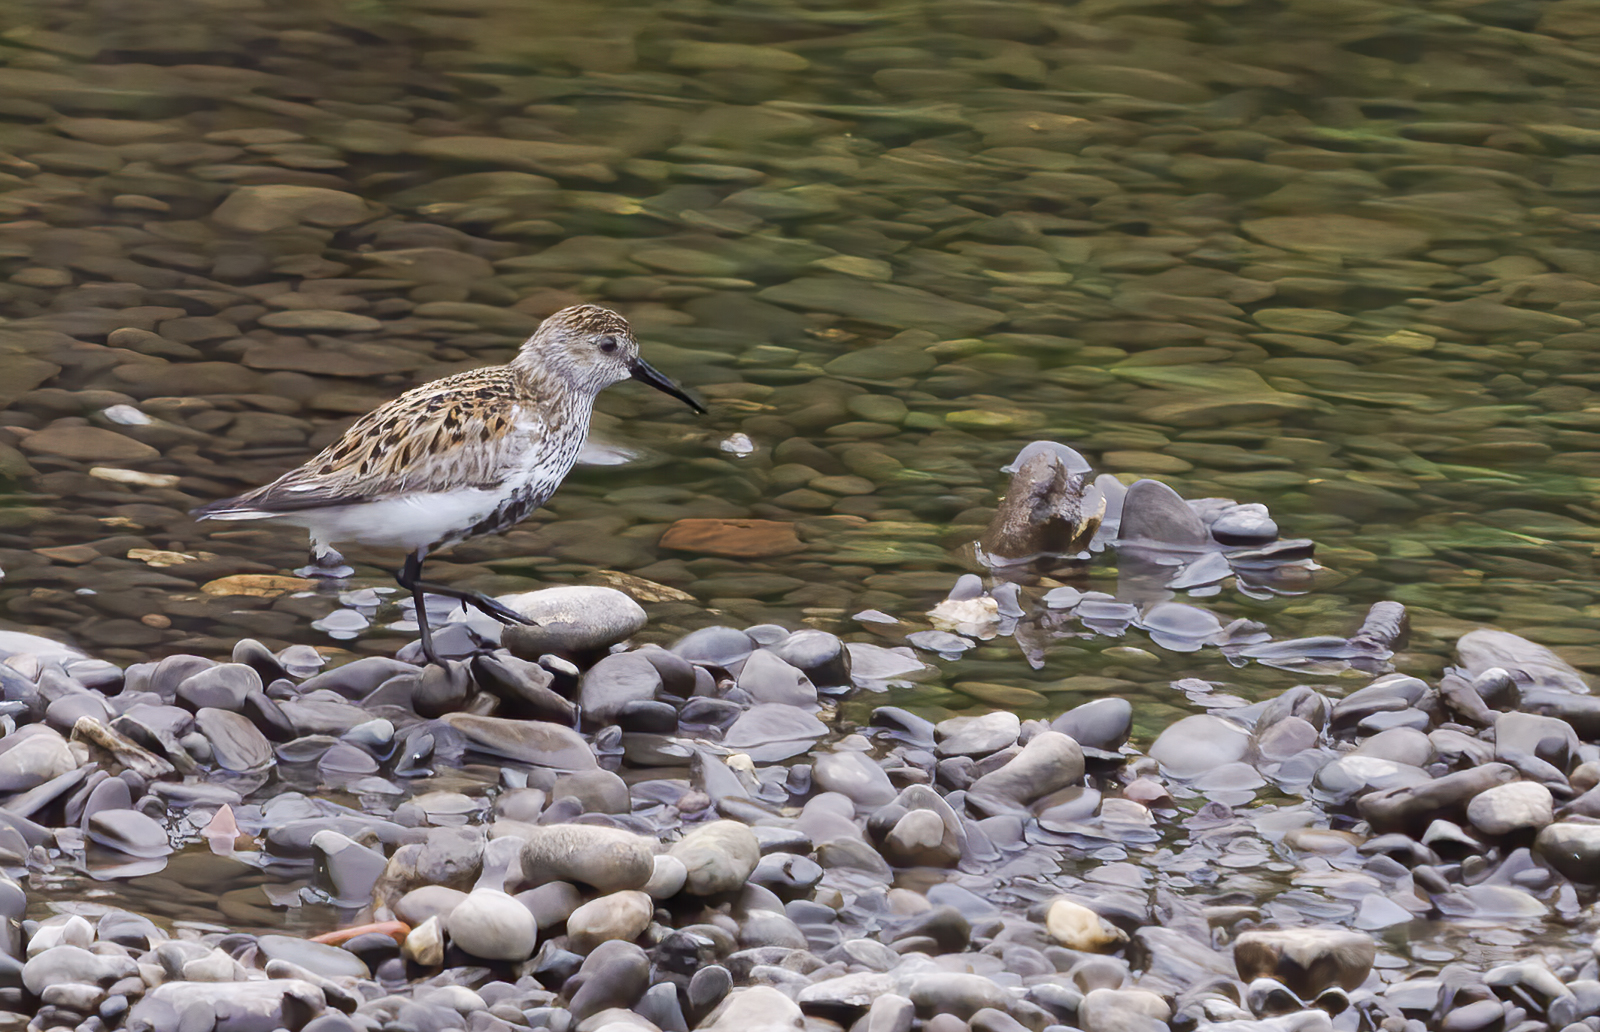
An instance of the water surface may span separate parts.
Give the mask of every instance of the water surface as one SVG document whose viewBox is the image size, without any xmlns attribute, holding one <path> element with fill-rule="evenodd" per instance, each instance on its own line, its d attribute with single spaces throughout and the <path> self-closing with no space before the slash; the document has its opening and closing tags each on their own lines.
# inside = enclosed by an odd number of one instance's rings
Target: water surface
<svg viewBox="0 0 1600 1032">
<path fill-rule="evenodd" d="M 1160 478 L 1186 496 L 1267 503 L 1287 536 L 1314 538 L 1322 567 L 1296 594 L 1251 598 L 1229 586 L 1195 604 L 1264 623 L 1276 637 L 1352 633 L 1375 600 L 1407 604 L 1415 633 L 1400 668 L 1437 672 L 1460 631 L 1486 622 L 1519 632 L 1593 670 L 1596 441 L 1600 100 L 1593 69 L 1600 24 L 1581 2 L 1399 3 L 420 3 L 20 4 L 0 44 L 0 246 L 9 495 L 1 557 L 6 620 L 123 662 L 180 651 L 224 655 L 237 637 L 392 652 L 401 631 L 337 640 L 309 625 L 340 606 L 335 593 L 282 581 L 243 596 L 198 590 L 232 574 L 288 575 L 305 561 L 300 531 L 190 522 L 187 508 L 271 479 L 409 384 L 505 358 L 543 315 L 580 300 L 611 305 L 634 322 L 651 361 L 709 401 L 705 419 L 634 385 L 604 395 L 596 433 L 634 459 L 579 469 L 536 520 L 429 563 L 438 578 L 495 592 L 629 575 L 653 583 L 652 638 L 713 622 L 808 624 L 894 645 L 971 565 L 968 554 L 1006 481 L 998 468 L 1036 437 L 1073 444 L 1103 472 Z M 1250 697 L 1306 676 L 1160 649 L 1138 633 L 1062 639 L 1034 671 L 1006 638 L 982 644 L 908 696 L 926 708 L 982 708 L 1008 700 L 981 685 L 1029 689 L 1010 704 L 1050 712 L 1110 689 L 1145 696 L 1141 721 L 1189 704 L 1165 685 L 1179 675 L 1211 677 Z M 689 517 L 794 522 L 800 543 L 745 557 L 663 547 L 662 533 Z M 352 588 L 386 587 L 394 556 L 354 551 Z M 1116 591 L 1114 556 L 1073 584 Z M 864 608 L 900 617 L 899 627 L 854 622 Z M 117 405 L 133 405 L 154 423 L 120 424 Z M 110 453 L 87 426 L 128 439 Z M 157 476 L 134 484 L 105 468 Z"/>
</svg>

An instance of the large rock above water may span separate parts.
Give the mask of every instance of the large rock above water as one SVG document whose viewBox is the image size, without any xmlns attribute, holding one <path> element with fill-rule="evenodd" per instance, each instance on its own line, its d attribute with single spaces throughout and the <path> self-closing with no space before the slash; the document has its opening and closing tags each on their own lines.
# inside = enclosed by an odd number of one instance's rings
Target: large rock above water
<svg viewBox="0 0 1600 1032">
<path fill-rule="evenodd" d="M 531 625 L 507 627 L 503 634 L 505 646 L 522 658 L 533 659 L 544 653 L 579 653 L 602 649 L 625 639 L 643 628 L 647 621 L 646 613 L 632 598 L 613 588 L 590 586 L 562 586 L 498 597 L 498 601 L 531 620 Z"/>
</svg>

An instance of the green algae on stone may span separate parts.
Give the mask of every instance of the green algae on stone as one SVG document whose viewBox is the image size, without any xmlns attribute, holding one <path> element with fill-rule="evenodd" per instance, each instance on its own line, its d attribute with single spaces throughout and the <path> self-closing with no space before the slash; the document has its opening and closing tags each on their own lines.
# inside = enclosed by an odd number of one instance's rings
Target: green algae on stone
<svg viewBox="0 0 1600 1032">
<path fill-rule="evenodd" d="M 922 328 L 945 334 L 961 335 L 974 333 L 1003 322 L 1006 317 L 1002 312 L 940 297 L 924 290 L 896 284 L 872 283 L 841 276 L 817 276 L 803 278 L 763 289 L 756 295 L 762 299 L 797 308 L 828 312 L 898 328 Z"/>
<path fill-rule="evenodd" d="M 1244 221 L 1241 225 L 1246 232 L 1264 243 L 1292 251 L 1361 257 L 1391 257 L 1420 250 L 1428 244 L 1431 236 L 1425 231 L 1374 220 L 1330 214 L 1280 216 Z"/>
</svg>

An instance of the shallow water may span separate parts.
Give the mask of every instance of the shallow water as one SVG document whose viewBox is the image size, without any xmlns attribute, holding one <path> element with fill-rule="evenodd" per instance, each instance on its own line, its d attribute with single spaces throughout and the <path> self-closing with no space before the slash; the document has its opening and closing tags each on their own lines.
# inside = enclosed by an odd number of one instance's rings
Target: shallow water
<svg viewBox="0 0 1600 1032">
<path fill-rule="evenodd" d="M 498 592 L 628 573 L 688 596 L 650 604 L 653 639 L 717 621 L 803 623 L 894 645 L 972 564 L 967 553 L 1006 482 L 999 470 L 1029 439 L 1062 440 L 1119 477 L 1155 476 L 1188 497 L 1267 503 L 1286 536 L 1314 538 L 1321 567 L 1298 594 L 1253 600 L 1229 586 L 1194 604 L 1263 622 L 1275 637 L 1353 633 L 1370 603 L 1391 597 L 1409 606 L 1414 636 L 1398 668 L 1436 673 L 1460 630 L 1488 622 L 1550 645 L 1583 669 L 1600 667 L 1593 565 L 1600 409 L 1591 398 L 1600 321 L 1600 101 L 1592 74 L 1600 23 L 1582 2 L 1457 4 L 1323 3 L 503 4 L 25 4 L 0 42 L 0 226 L 5 465 L 14 475 L 0 551 L 6 620 L 120 661 L 182 651 L 224 655 L 238 636 L 391 653 L 403 631 L 336 640 L 310 624 L 340 606 L 334 590 L 278 581 L 247 596 L 198 590 L 231 574 L 287 575 L 305 560 L 300 531 L 192 523 L 187 508 L 268 480 L 325 443 L 355 416 L 417 381 L 505 358 L 542 315 L 583 299 L 626 313 L 654 363 L 709 402 L 704 419 L 633 385 L 603 396 L 596 434 L 636 457 L 578 470 L 536 520 L 430 562 L 436 578 Z M 1227 663 L 1215 650 L 1171 654 L 1133 632 L 1060 640 L 1035 672 L 1002 637 L 892 697 L 936 711 L 994 706 L 1051 713 L 1110 689 L 1141 699 L 1140 721 L 1192 707 L 1166 684 L 1188 674 L 1252 697 L 1309 675 Z M 796 522 L 801 545 L 749 558 L 661 547 L 662 532 L 685 517 Z M 384 587 L 393 556 L 355 551 L 352 588 Z M 1073 584 L 1115 592 L 1113 558 L 1101 556 Z M 340 190 L 303 204 L 263 187 Z M 898 627 L 855 623 L 864 608 L 900 617 Z M 155 422 L 130 426 L 115 405 L 133 405 Z M 742 432 L 753 454 L 720 448 Z"/>
</svg>

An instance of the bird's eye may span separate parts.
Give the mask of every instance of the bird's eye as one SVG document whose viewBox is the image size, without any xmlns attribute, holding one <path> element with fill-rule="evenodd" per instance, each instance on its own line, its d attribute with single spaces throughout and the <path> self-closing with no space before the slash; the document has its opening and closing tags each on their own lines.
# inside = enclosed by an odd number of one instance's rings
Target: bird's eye
<svg viewBox="0 0 1600 1032">
<path fill-rule="evenodd" d="M 609 354 L 616 352 L 619 346 L 619 342 L 616 338 L 607 336 L 600 339 L 598 346 L 601 351 Z"/>
</svg>

